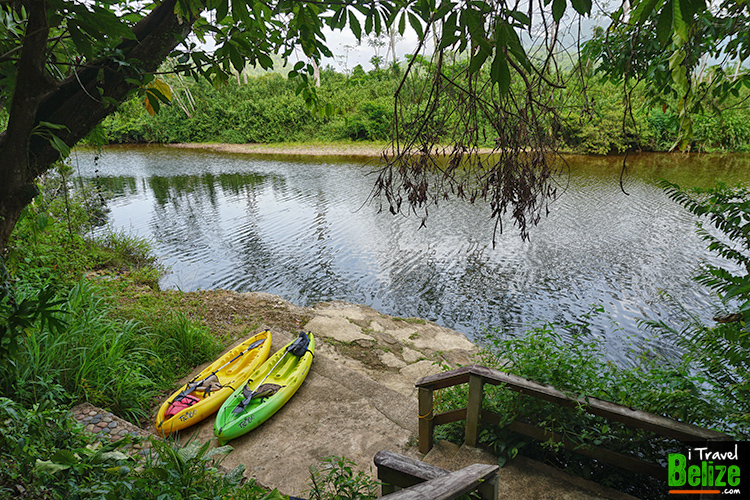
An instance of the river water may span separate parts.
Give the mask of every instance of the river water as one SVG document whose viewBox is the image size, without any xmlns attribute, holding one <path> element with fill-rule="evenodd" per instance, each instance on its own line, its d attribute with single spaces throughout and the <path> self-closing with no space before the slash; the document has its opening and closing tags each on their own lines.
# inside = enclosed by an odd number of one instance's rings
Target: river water
<svg viewBox="0 0 750 500">
<path fill-rule="evenodd" d="M 670 342 L 657 339 L 649 342 L 638 321 L 643 318 L 672 320 L 677 309 L 665 299 L 665 294 L 708 321 L 714 312 L 714 301 L 708 291 L 691 280 L 701 260 L 716 262 L 694 230 L 696 219 L 662 192 L 656 184 L 662 177 L 685 186 L 712 186 L 717 178 L 733 184 L 750 178 L 750 155 L 630 155 L 620 189 L 622 158 L 569 157 L 570 173 L 560 180 L 562 195 L 550 207 L 550 214 L 531 230 L 530 241 L 522 241 L 508 221 L 493 250 L 492 243 L 493 222 L 487 205 L 450 201 L 432 209 L 425 228 L 419 229 L 421 218 L 379 213 L 376 205 L 366 203 L 374 181 L 371 165 L 358 158 L 257 156 L 151 146 L 105 148 L 102 152 L 78 151 L 72 156 L 73 167 L 85 181 L 98 183 L 111 192 L 110 228 L 149 238 L 158 257 L 171 269 L 160 285 L 185 291 L 216 288 L 273 293 L 301 306 L 337 299 L 364 304 L 393 316 L 425 318 L 465 333 L 469 338 L 480 342 L 488 326 L 519 334 L 542 321 L 571 322 L 597 304 L 607 312 L 592 319 L 591 334 L 603 338 L 611 359 L 626 363 L 630 344 L 669 352 Z"/>
</svg>

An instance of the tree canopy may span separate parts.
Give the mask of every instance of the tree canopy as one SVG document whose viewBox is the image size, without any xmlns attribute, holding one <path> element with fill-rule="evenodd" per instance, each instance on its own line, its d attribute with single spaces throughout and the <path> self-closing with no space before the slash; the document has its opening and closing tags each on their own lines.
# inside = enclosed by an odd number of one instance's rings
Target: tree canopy
<svg viewBox="0 0 750 500">
<path fill-rule="evenodd" d="M 704 0 L 638 0 L 624 5 L 613 14 L 610 26 L 597 34 L 584 51 L 578 37 L 572 49 L 564 46 L 562 24 L 592 14 L 592 0 L 549 0 L 508 2 L 503 0 L 274 0 L 251 2 L 240 0 L 87 1 L 49 0 L 8 0 L 0 8 L 0 95 L 6 126 L 0 137 L 0 248 L 4 248 L 20 213 L 38 192 L 34 181 L 121 103 L 138 92 L 154 107 L 169 99 L 167 87 L 158 82 L 160 66 L 169 58 L 171 71 L 189 74 L 219 83 L 249 63 L 270 69 L 273 53 L 288 58 L 299 52 L 307 62 L 296 63 L 292 76 L 300 80 L 299 92 L 313 105 L 316 91 L 309 81 L 322 57 L 332 57 L 323 28 L 351 30 L 357 38 L 394 29 L 403 34 L 408 26 L 419 34 L 420 44 L 396 93 L 392 147 L 386 155 L 374 192 L 390 211 L 421 210 L 426 217 L 429 206 L 448 196 L 489 200 L 496 220 L 509 211 L 525 238 L 557 191 L 552 179 L 561 166 L 555 160 L 557 124 L 561 107 L 554 93 L 589 62 L 610 78 L 631 82 L 633 78 L 648 81 L 655 100 L 676 94 L 685 132 L 690 133 L 690 110 L 703 102 L 699 92 L 727 93 L 748 82 L 743 71 L 713 70 L 706 81 L 701 57 L 729 57 L 739 65 L 750 53 L 747 1 L 729 0 L 709 7 Z M 428 86 L 414 84 L 415 62 L 432 37 Z M 494 135 L 495 155 L 475 156 L 480 136 Z M 449 116 L 455 116 L 452 145 L 439 144 Z M 575 69 L 562 67 L 560 53 L 571 49 Z M 492 130 L 477 128 L 476 116 L 489 116 Z"/>
</svg>

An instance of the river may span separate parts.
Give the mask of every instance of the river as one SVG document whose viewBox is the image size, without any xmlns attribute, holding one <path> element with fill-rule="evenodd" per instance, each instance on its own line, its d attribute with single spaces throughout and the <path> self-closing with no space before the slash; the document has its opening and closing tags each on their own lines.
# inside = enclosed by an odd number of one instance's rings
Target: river
<svg viewBox="0 0 750 500">
<path fill-rule="evenodd" d="M 155 253 L 170 270 L 160 285 L 185 291 L 216 288 L 273 293 L 301 306 L 338 299 L 365 304 L 392 316 L 425 318 L 464 333 L 480 343 L 488 326 L 516 335 L 541 322 L 572 322 L 597 304 L 606 310 L 591 320 L 591 334 L 604 339 L 608 355 L 617 362 L 628 362 L 631 346 L 669 353 L 673 348 L 667 339 L 650 339 L 638 322 L 644 318 L 673 320 L 677 310 L 666 295 L 709 322 L 715 308 L 709 292 L 691 280 L 701 260 L 717 261 L 695 232 L 695 218 L 663 193 L 656 183 L 663 177 L 685 186 L 711 186 L 717 178 L 733 184 L 750 178 L 750 155 L 630 155 L 620 189 L 621 158 L 568 156 L 571 172 L 560 180 L 561 197 L 550 205 L 550 212 L 523 242 L 508 220 L 495 248 L 491 245 L 493 226 L 487 205 L 452 201 L 431 210 L 426 227 L 419 230 L 421 218 L 379 213 L 377 205 L 366 203 L 374 181 L 371 164 L 356 158 L 258 156 L 152 146 L 109 147 L 100 152 L 77 150 L 71 158 L 74 170 L 88 183 L 96 183 L 112 193 L 108 230 L 120 230 L 150 239 Z"/>
</svg>

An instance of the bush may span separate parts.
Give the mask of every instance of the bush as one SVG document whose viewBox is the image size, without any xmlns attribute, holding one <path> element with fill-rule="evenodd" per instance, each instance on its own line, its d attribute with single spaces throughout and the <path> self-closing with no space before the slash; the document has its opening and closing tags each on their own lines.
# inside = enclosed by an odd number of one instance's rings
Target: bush
<svg viewBox="0 0 750 500">
<path fill-rule="evenodd" d="M 155 438 L 149 440 L 151 452 L 144 457 L 132 453 L 131 440 L 141 441 L 141 439 L 128 437 L 106 444 L 92 442 L 92 435 L 87 433 L 68 415 L 66 410 L 51 404 L 34 406 L 30 410 L 7 398 L 0 399 L 0 498 L 56 499 L 119 498 L 159 499 L 164 498 L 216 499 L 227 498 L 251 500 L 282 500 L 287 499 L 275 490 L 268 492 L 251 481 L 243 481 L 241 465 L 225 474 L 219 471 L 222 459 L 232 448 L 228 446 L 212 448 L 210 442 L 201 445 L 192 441 L 181 447 L 174 443 L 161 441 Z"/>
</svg>

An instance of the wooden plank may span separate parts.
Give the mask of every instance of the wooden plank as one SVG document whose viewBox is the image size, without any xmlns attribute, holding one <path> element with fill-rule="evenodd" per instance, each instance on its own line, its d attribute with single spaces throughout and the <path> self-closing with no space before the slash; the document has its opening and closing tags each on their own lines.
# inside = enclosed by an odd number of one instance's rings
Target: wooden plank
<svg viewBox="0 0 750 500">
<path fill-rule="evenodd" d="M 475 490 L 486 481 L 497 481 L 497 472 L 500 468 L 496 465 L 474 464 L 460 470 L 385 496 L 380 498 L 391 500 L 454 500 L 467 493 Z"/>
<path fill-rule="evenodd" d="M 469 388 L 468 401 L 466 415 L 465 442 L 468 446 L 477 447 L 478 431 L 482 406 L 483 394 L 483 379 L 481 376 L 472 374 L 469 380 Z"/>
<path fill-rule="evenodd" d="M 629 425 L 634 427 L 648 430 L 664 436 L 682 441 L 698 441 L 731 440 L 729 436 L 725 434 L 693 425 L 675 421 L 665 417 L 634 409 L 594 398 L 572 398 L 560 391 L 550 386 L 545 386 L 518 376 L 481 366 L 473 365 L 465 368 L 472 374 L 481 376 L 488 383 L 495 385 L 505 384 L 507 388 L 530 396 L 549 401 L 562 406 L 569 407 L 581 406 L 590 413 Z"/>
<path fill-rule="evenodd" d="M 467 408 L 460 408 L 462 409 L 453 410 L 434 415 L 433 420 L 433 425 L 437 426 L 457 421 L 466 420 L 466 416 Z"/>
<path fill-rule="evenodd" d="M 425 454 L 429 452 L 433 446 L 434 434 L 433 409 L 433 390 L 425 387 L 419 387 L 418 390 L 418 433 L 419 449 L 421 453 Z"/>
<path fill-rule="evenodd" d="M 423 387 L 435 390 L 462 384 L 468 383 L 471 369 L 471 366 L 467 366 L 441 373 L 424 377 L 415 384 L 417 388 Z"/>
<path fill-rule="evenodd" d="M 412 459 L 391 451 L 384 450 L 377 453 L 374 458 L 374 462 L 377 468 L 378 476 L 379 481 L 385 483 L 382 488 L 383 495 L 393 492 L 398 488 L 406 488 L 422 482 L 446 475 L 451 471 L 427 463 Z"/>
</svg>

